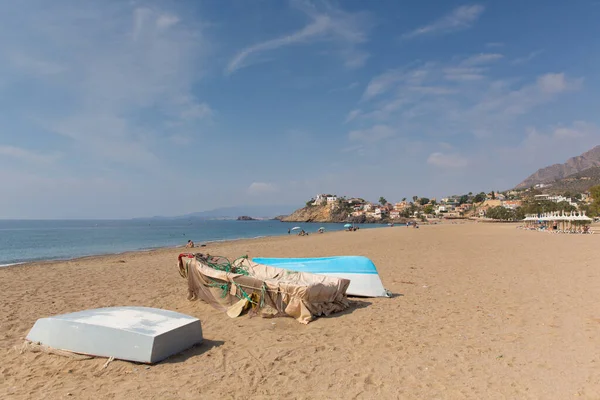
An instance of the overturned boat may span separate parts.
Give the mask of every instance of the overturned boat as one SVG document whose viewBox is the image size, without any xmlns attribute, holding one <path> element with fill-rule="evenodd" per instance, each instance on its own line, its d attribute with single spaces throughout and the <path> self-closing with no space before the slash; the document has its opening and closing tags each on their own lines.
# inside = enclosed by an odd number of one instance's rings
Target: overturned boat
<svg viewBox="0 0 600 400">
<path fill-rule="evenodd" d="M 172 311 L 145 307 L 107 307 L 80 311 L 72 313 L 53 316 L 37 320 L 27 337 L 28 341 L 55 349 L 93 356 L 107 357 L 143 363 L 155 363 L 202 342 L 202 330 L 200 321 L 196 318 Z"/>
<path fill-rule="evenodd" d="M 265 265 L 251 261 L 245 256 L 231 262 L 226 258 L 200 254 L 179 254 L 178 265 L 181 276 L 188 280 L 188 300 L 201 299 L 233 318 L 239 316 L 245 311 L 265 317 L 290 316 L 302 323 L 307 324 L 316 317 L 342 311 L 349 307 L 346 291 L 350 283 L 348 279 L 313 274 L 308 272 L 296 271 Z"/>
<path fill-rule="evenodd" d="M 347 294 L 352 296 L 371 297 L 391 297 L 391 293 L 384 288 L 374 263 L 369 258 L 360 256 L 337 256 L 335 257 L 311 258 L 253 258 L 253 262 L 278 267 L 290 270 L 346 279 L 350 280 L 350 284 L 347 290 Z"/>
</svg>

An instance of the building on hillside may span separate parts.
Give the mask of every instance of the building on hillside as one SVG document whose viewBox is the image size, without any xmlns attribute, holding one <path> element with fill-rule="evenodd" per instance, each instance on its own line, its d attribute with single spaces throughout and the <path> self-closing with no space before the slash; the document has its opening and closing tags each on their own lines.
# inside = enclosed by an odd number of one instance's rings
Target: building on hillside
<svg viewBox="0 0 600 400">
<path fill-rule="evenodd" d="M 591 197 L 591 193 L 589 192 L 583 192 L 585 193 L 581 193 L 581 201 L 587 204 L 589 204 L 593 202 L 593 198 Z"/>
<path fill-rule="evenodd" d="M 445 204 L 441 204 L 437 206 L 434 211 L 436 215 L 437 214 L 440 214 L 445 213 L 449 211 L 449 206 L 446 206 Z"/>
<path fill-rule="evenodd" d="M 366 203 L 365 205 L 364 203 L 363 209 L 364 211 L 369 212 L 375 207 L 372 206 L 374 205 L 370 203 Z"/>
<path fill-rule="evenodd" d="M 466 212 L 472 208 L 472 204 L 466 203 L 464 203 L 455 208 L 455 210 L 459 212 Z"/>
<path fill-rule="evenodd" d="M 388 212 L 386 208 L 382 207 L 377 207 L 374 209 L 374 213 L 379 215 L 384 216 L 388 214 Z"/>
<path fill-rule="evenodd" d="M 324 204 L 326 201 L 327 200 L 326 195 L 322 194 L 318 194 L 316 195 L 313 204 L 315 206 Z"/>
<path fill-rule="evenodd" d="M 554 195 L 543 194 L 539 195 L 535 195 L 534 198 L 535 200 L 544 201 L 551 201 L 556 203 L 565 202 L 566 202 L 572 206 L 577 207 L 577 203 L 572 200 L 571 198 L 567 198 L 563 196 L 559 195 Z"/>
<path fill-rule="evenodd" d="M 409 207 L 409 203 L 405 201 L 403 201 L 401 202 L 395 203 L 394 208 L 394 210 L 398 211 L 402 211 Z"/>
<path fill-rule="evenodd" d="M 364 200 L 357 198 L 352 198 L 347 200 L 348 204 L 352 205 L 353 206 L 359 205 L 362 206 L 365 202 Z"/>
<path fill-rule="evenodd" d="M 506 200 L 502 202 L 502 207 L 513 210 L 521 206 L 522 205 L 522 201 L 518 200 Z"/>
<path fill-rule="evenodd" d="M 402 212 L 397 210 L 391 210 L 389 214 L 391 219 L 399 219 L 401 216 Z"/>
<path fill-rule="evenodd" d="M 380 208 L 388 213 L 394 210 L 394 205 L 392 205 L 391 203 L 387 203 Z"/>
<path fill-rule="evenodd" d="M 501 200 L 505 200 L 506 198 L 506 196 L 504 194 L 500 193 L 496 193 L 496 199 Z"/>
<path fill-rule="evenodd" d="M 382 215 L 374 212 L 367 212 L 366 214 L 367 218 L 373 219 L 376 220 L 380 220 L 382 219 Z"/>
<path fill-rule="evenodd" d="M 326 199 L 327 203 L 333 203 L 337 202 L 338 199 L 337 196 L 328 196 Z"/>
</svg>

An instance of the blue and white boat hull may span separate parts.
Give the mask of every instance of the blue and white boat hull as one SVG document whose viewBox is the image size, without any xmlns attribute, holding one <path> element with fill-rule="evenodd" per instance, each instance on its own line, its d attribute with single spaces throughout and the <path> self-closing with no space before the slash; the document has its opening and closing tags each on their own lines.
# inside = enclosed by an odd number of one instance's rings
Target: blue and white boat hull
<svg viewBox="0 0 600 400">
<path fill-rule="evenodd" d="M 371 260 L 365 257 L 359 256 L 340 256 L 338 257 L 310 258 L 267 258 L 257 257 L 252 260 L 257 263 L 287 269 L 300 272 L 307 272 L 316 274 L 342 278 L 350 280 L 350 284 L 346 293 L 351 296 L 374 297 L 390 297 L 391 293 L 384 288 L 375 266 Z"/>
</svg>

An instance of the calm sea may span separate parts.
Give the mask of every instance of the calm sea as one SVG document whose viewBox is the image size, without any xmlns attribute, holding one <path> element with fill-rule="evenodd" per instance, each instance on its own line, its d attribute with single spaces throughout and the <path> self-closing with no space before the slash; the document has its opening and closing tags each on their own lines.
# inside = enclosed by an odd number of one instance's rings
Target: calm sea
<svg viewBox="0 0 600 400">
<path fill-rule="evenodd" d="M 108 254 L 165 247 L 183 246 L 190 239 L 198 244 L 207 242 L 267 236 L 287 235 L 288 229 L 299 226 L 308 232 L 316 232 L 320 226 L 327 231 L 343 230 L 343 224 L 303 223 L 285 223 L 273 220 L 265 221 L 247 221 L 183 219 L 171 220 L 148 220 L 0 220 L 0 266 L 32 261 L 66 259 L 92 255 Z M 362 228 L 374 228 L 382 225 L 358 225 Z"/>
</svg>

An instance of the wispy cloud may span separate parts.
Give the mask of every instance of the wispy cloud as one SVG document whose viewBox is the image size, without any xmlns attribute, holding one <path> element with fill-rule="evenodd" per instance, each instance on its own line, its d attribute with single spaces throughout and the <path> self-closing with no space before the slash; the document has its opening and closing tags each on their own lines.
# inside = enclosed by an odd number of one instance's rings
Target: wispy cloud
<svg viewBox="0 0 600 400">
<path fill-rule="evenodd" d="M 537 50 L 530 53 L 526 56 L 513 59 L 511 62 L 512 65 L 516 65 L 525 64 L 531 61 L 536 58 L 544 52 L 543 50 Z"/>
<path fill-rule="evenodd" d="M 502 54 L 496 53 L 479 53 L 481 54 L 474 55 L 467 58 L 462 61 L 461 64 L 467 66 L 472 66 L 486 64 L 500 60 L 504 57 Z"/>
<path fill-rule="evenodd" d="M 361 114 L 361 110 L 357 109 L 353 109 L 355 110 L 350 111 L 347 116 L 345 120 L 346 124 L 347 123 L 353 120 Z"/>
<path fill-rule="evenodd" d="M 356 130 L 349 132 L 348 137 L 350 141 L 366 143 L 367 144 L 372 144 L 388 138 L 393 136 L 395 132 L 392 128 L 386 125 L 375 125 L 371 127 L 366 129 Z"/>
<path fill-rule="evenodd" d="M 354 140 L 368 137 L 371 133 L 361 128 L 369 123 L 389 127 L 390 131 L 406 134 L 439 138 L 460 135 L 470 135 L 480 140 L 493 140 L 512 128 L 517 119 L 530 113 L 538 107 L 551 102 L 563 94 L 581 88 L 584 80 L 569 76 L 565 73 L 546 73 L 532 79 L 499 79 L 494 62 L 503 59 L 500 54 L 478 54 L 445 62 L 425 62 L 387 71 L 373 78 L 367 86 L 357 109 L 350 111 L 345 123 L 362 127 L 353 134 Z M 436 154 L 431 161 L 440 162 L 447 159 Z"/>
<path fill-rule="evenodd" d="M 349 91 L 358 88 L 359 84 L 358 82 L 353 82 L 345 86 L 339 87 L 329 90 L 329 93 L 334 93 L 338 92 Z"/>
<path fill-rule="evenodd" d="M 259 43 L 244 48 L 231 59 L 226 68 L 225 73 L 230 74 L 257 62 L 258 55 L 284 47 L 309 43 L 317 41 L 332 42 L 338 49 L 337 53 L 343 58 L 346 67 L 353 68 L 363 66 L 369 55 L 358 48 L 358 45 L 367 41 L 368 19 L 365 13 L 348 13 L 327 3 L 321 10 L 309 3 L 298 1 L 293 4 L 308 16 L 310 21 L 308 25 L 297 31 Z"/>
<path fill-rule="evenodd" d="M 108 160 L 136 168 L 160 169 L 160 159 L 154 154 L 161 151 L 161 147 L 170 143 L 169 136 L 190 136 L 200 121 L 207 119 L 215 113 L 208 104 L 193 94 L 193 87 L 202 78 L 204 57 L 208 55 L 208 46 L 198 22 L 184 21 L 174 12 L 156 7 L 137 7 L 129 3 L 86 3 L 74 8 L 69 2 L 56 1 L 50 11 L 38 7 L 24 8 L 13 15 L 12 20 L 0 26 L 0 44 L 5 50 L 3 56 L 9 61 L 0 65 L 2 80 L 16 81 L 35 77 L 37 94 L 42 96 L 51 91 L 59 101 L 43 109 L 31 109 L 30 113 L 35 116 L 36 129 L 53 132 L 69 139 L 67 146 L 75 154 L 83 148 L 91 159 Z M 28 35 L 11 36 L 12 24 L 28 31 Z"/>
<path fill-rule="evenodd" d="M 0 145 L 0 156 L 4 157 L 8 157 L 29 163 L 36 164 L 49 164 L 53 163 L 58 160 L 62 156 L 58 153 L 45 154 L 33 151 L 24 148 L 12 146 L 4 145 Z"/>
<path fill-rule="evenodd" d="M 504 47 L 504 43 L 500 42 L 489 42 L 484 45 L 488 48 L 499 48 Z"/>
<path fill-rule="evenodd" d="M 475 4 L 476 5 L 466 5 L 458 7 L 448 14 L 430 24 L 418 28 L 401 36 L 401 39 L 410 39 L 421 36 L 430 35 L 444 34 L 466 29 L 470 27 L 479 19 L 485 8 L 484 6 Z"/>
<path fill-rule="evenodd" d="M 447 154 L 440 152 L 433 152 L 427 159 L 427 163 L 433 166 L 441 168 L 465 168 L 468 164 L 468 160 L 465 158 L 457 154 Z"/>
</svg>

